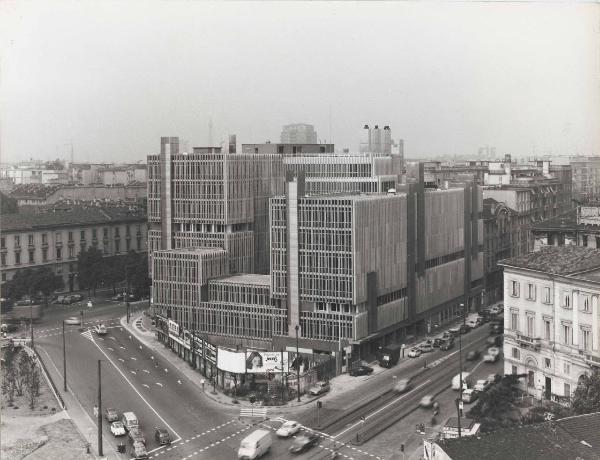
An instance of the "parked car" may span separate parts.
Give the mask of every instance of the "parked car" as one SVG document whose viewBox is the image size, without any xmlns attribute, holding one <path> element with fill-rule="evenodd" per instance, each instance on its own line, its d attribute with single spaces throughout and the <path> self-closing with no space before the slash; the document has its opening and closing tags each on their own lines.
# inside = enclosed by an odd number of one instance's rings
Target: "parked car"
<svg viewBox="0 0 600 460">
<path fill-rule="evenodd" d="M 460 330 L 460 328 L 452 328 L 447 331 L 451 336 L 456 337 L 461 333 Z"/>
<path fill-rule="evenodd" d="M 432 344 L 434 348 L 440 348 L 441 346 L 445 341 L 446 340 L 442 337 L 437 337 L 433 339 L 433 344 Z"/>
<path fill-rule="evenodd" d="M 415 347 L 409 351 L 408 356 L 411 358 L 415 358 L 419 357 L 422 353 L 422 352 L 419 348 Z"/>
<path fill-rule="evenodd" d="M 399 380 L 397 384 L 395 385 L 394 390 L 395 391 L 399 393 L 403 393 L 410 390 L 412 386 L 411 380 L 407 378 L 404 378 Z"/>
<path fill-rule="evenodd" d="M 148 454 L 145 446 L 144 443 L 138 442 L 134 442 L 130 450 L 131 458 L 138 459 L 146 459 L 148 458 Z"/>
<path fill-rule="evenodd" d="M 372 373 L 373 372 L 373 368 L 369 366 L 364 364 L 361 364 L 351 369 L 349 373 L 350 376 L 357 376 L 368 375 Z"/>
<path fill-rule="evenodd" d="M 64 321 L 66 325 L 80 325 L 81 323 L 81 321 L 79 317 L 70 317 L 64 320 Z"/>
<path fill-rule="evenodd" d="M 462 324 L 459 329 L 460 334 L 465 334 L 471 331 L 471 327 L 465 324 Z"/>
<path fill-rule="evenodd" d="M 318 444 L 319 437 L 316 433 L 312 432 L 306 432 L 296 437 L 293 442 L 289 449 L 290 452 L 295 453 L 300 453 Z"/>
<path fill-rule="evenodd" d="M 107 408 L 104 413 L 105 419 L 109 422 L 114 422 L 118 420 L 119 418 L 117 411 L 113 408 Z"/>
<path fill-rule="evenodd" d="M 472 350 L 467 353 L 466 360 L 469 361 L 474 361 L 480 358 L 481 354 L 478 350 Z"/>
<path fill-rule="evenodd" d="M 478 379 L 474 386 L 474 390 L 481 392 L 488 390 L 492 383 L 486 379 L 480 379 L 479 381 Z"/>
<path fill-rule="evenodd" d="M 170 444 L 171 442 L 170 436 L 168 431 L 164 428 L 160 427 L 155 427 L 154 432 L 154 436 L 156 441 L 159 445 L 163 445 Z"/>
<path fill-rule="evenodd" d="M 500 375 L 499 375 L 495 373 L 492 373 L 487 376 L 487 381 L 491 384 L 495 383 L 497 381 L 501 378 Z"/>
<path fill-rule="evenodd" d="M 432 395 L 427 395 L 423 396 L 419 403 L 420 407 L 427 408 L 428 408 L 432 407 L 435 401 L 435 397 Z"/>
<path fill-rule="evenodd" d="M 327 392 L 330 390 L 330 386 L 328 381 L 317 381 L 309 390 L 309 394 L 316 396 Z"/>
<path fill-rule="evenodd" d="M 138 427 L 131 427 L 129 430 L 129 438 L 132 443 L 139 442 L 145 444 L 146 440 L 144 435 L 140 428 Z"/>
<path fill-rule="evenodd" d="M 96 325 L 93 330 L 98 335 L 106 335 L 108 331 L 106 326 L 103 324 L 99 324 L 101 325 Z"/>
<path fill-rule="evenodd" d="M 433 344 L 425 343 L 421 343 L 423 344 L 419 345 L 419 349 L 420 349 L 422 353 L 427 353 L 435 351 L 432 345 Z"/>
<path fill-rule="evenodd" d="M 451 337 L 450 337 L 446 339 L 445 338 L 442 344 L 440 346 L 440 350 L 445 351 L 452 349 L 454 346 L 454 339 Z"/>
<path fill-rule="evenodd" d="M 5 333 L 5 332 L 8 333 L 17 331 L 19 326 L 17 324 L 9 323 L 3 323 L 0 327 L 0 332 Z"/>
<path fill-rule="evenodd" d="M 131 412 L 124 412 L 122 415 L 121 420 L 127 430 L 130 430 L 135 427 L 139 427 L 139 422 L 135 413 Z"/>
<path fill-rule="evenodd" d="M 471 403 L 478 399 L 479 394 L 476 390 L 472 389 L 465 389 L 467 390 L 463 390 L 461 398 L 463 402 L 467 403 Z"/>
<path fill-rule="evenodd" d="M 291 436 L 295 434 L 300 430 L 301 426 L 298 422 L 289 420 L 283 423 L 280 428 L 276 431 L 276 435 L 280 437 L 284 437 L 286 438 Z"/>
<path fill-rule="evenodd" d="M 116 437 L 121 436 L 125 436 L 126 432 L 125 428 L 122 422 L 118 421 L 115 421 L 111 423 L 110 428 L 112 434 Z"/>
<path fill-rule="evenodd" d="M 455 375 L 452 380 L 451 386 L 452 390 L 456 391 L 460 391 L 461 386 L 460 382 L 462 377 L 462 385 L 463 389 L 465 389 L 469 387 L 471 381 L 469 377 L 470 377 L 470 373 L 468 372 L 463 372 Z"/>
</svg>

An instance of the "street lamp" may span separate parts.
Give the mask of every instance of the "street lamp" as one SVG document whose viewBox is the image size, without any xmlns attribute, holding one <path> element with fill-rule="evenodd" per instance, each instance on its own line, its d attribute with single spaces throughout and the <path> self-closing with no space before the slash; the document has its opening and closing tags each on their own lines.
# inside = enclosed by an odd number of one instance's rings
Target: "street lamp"
<svg viewBox="0 0 600 460">
<path fill-rule="evenodd" d="M 461 422 L 460 403 L 459 399 L 462 399 L 463 384 L 462 373 L 462 327 L 459 330 L 459 395 L 457 400 L 458 430 L 458 437 L 461 438 Z M 464 305 L 462 302 L 460 305 L 460 314 L 464 316 Z"/>
<path fill-rule="evenodd" d="M 65 320 L 63 319 L 62 323 L 63 355 L 63 372 L 64 390 L 65 394 L 67 391 L 67 387 L 66 366 L 66 352 L 65 331 Z"/>
<path fill-rule="evenodd" d="M 300 381 L 299 379 L 300 375 L 299 342 L 299 325 L 295 325 L 296 339 L 296 343 L 297 355 L 296 359 L 297 379 L 297 401 L 301 403 L 300 396 Z"/>
</svg>

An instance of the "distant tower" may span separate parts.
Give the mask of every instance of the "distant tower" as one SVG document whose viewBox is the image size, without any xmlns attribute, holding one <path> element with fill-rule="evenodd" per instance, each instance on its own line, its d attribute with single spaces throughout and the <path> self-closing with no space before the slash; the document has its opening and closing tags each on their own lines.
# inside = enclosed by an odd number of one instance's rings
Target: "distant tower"
<svg viewBox="0 0 600 460">
<path fill-rule="evenodd" d="M 213 126 L 212 117 L 209 118 L 208 129 L 208 146 L 213 146 Z"/>
<path fill-rule="evenodd" d="M 301 123 L 284 125 L 280 137 L 281 143 L 290 144 L 315 144 L 318 142 L 317 137 L 317 133 L 314 129 L 313 125 Z"/>
</svg>

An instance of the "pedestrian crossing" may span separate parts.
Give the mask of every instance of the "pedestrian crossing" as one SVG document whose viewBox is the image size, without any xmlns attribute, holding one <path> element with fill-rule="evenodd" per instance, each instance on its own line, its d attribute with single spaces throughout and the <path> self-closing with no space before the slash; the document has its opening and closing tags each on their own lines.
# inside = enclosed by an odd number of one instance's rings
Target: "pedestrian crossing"
<svg viewBox="0 0 600 460">
<path fill-rule="evenodd" d="M 240 417 L 254 417 L 267 418 L 267 408 L 265 407 L 243 407 L 241 408 L 240 409 Z"/>
<path fill-rule="evenodd" d="M 80 334 L 85 337 L 87 339 L 91 341 L 93 341 L 93 338 L 92 331 L 88 329 Z"/>
</svg>

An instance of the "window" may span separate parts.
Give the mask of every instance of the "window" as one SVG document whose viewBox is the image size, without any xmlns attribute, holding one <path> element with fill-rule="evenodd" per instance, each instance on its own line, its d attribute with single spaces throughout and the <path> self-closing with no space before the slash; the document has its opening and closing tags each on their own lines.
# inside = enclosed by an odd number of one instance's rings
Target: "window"
<svg viewBox="0 0 600 460">
<path fill-rule="evenodd" d="M 511 329 L 517 331 L 518 331 L 518 312 L 511 311 Z"/>
<path fill-rule="evenodd" d="M 570 397 L 571 395 L 571 391 L 570 384 L 566 383 L 564 383 L 564 396 L 566 397 Z"/>
<path fill-rule="evenodd" d="M 103 236 L 105 239 L 108 238 L 108 228 L 103 228 Z"/>
<path fill-rule="evenodd" d="M 0 240 L 0 248 L 5 249 L 6 247 L 6 242 L 5 237 L 1 237 Z"/>
<path fill-rule="evenodd" d="M 48 248 L 42 248 L 42 258 L 43 262 L 46 262 L 48 259 Z"/>
<path fill-rule="evenodd" d="M 530 337 L 534 337 L 535 335 L 535 326 L 534 321 L 535 323 L 535 317 L 531 315 L 527 315 L 527 336 Z"/>
<path fill-rule="evenodd" d="M 278 152 L 279 154 L 283 154 L 284 152 L 284 147 L 283 145 L 279 145 L 278 148 Z"/>
<path fill-rule="evenodd" d="M 567 375 L 570 375 L 571 369 L 571 367 L 569 363 L 563 363 L 563 373 Z"/>
<path fill-rule="evenodd" d="M 130 226 L 128 225 L 126 225 L 126 236 L 130 236 Z"/>
<path fill-rule="evenodd" d="M 15 264 L 18 265 L 21 263 L 20 258 L 20 252 L 15 252 Z"/>
<path fill-rule="evenodd" d="M 586 328 L 582 328 L 580 332 L 581 332 L 581 340 L 580 345 L 581 343 L 581 348 L 585 350 L 590 350 L 591 346 L 591 332 L 590 330 Z"/>
<path fill-rule="evenodd" d="M 138 237 L 137 240 L 137 250 L 140 251 L 141 249 L 141 237 Z"/>
<path fill-rule="evenodd" d="M 0 253 L 1 262 L 1 266 L 6 266 L 6 255 L 7 254 L 3 253 L 1 255 Z"/>
<path fill-rule="evenodd" d="M 115 240 L 115 253 L 119 253 L 120 251 L 120 240 Z"/>
<path fill-rule="evenodd" d="M 34 245 L 34 236 L 33 234 L 29 234 L 28 237 L 28 243 L 30 246 Z"/>
<path fill-rule="evenodd" d="M 28 252 L 28 262 L 31 264 L 35 263 L 34 262 L 34 250 L 32 249 L 31 248 Z"/>
<path fill-rule="evenodd" d="M 549 358 L 545 358 L 544 362 L 545 364 L 545 368 L 551 368 L 551 359 Z"/>
<path fill-rule="evenodd" d="M 582 307 L 582 311 L 588 313 L 591 311 L 590 308 L 590 300 L 589 296 L 585 295 L 584 297 L 583 295 Z"/>
<path fill-rule="evenodd" d="M 61 243 L 62 241 L 62 233 L 60 232 L 56 232 L 55 235 L 55 239 L 56 243 Z"/>
<path fill-rule="evenodd" d="M 115 227 L 114 231 L 115 235 L 115 237 L 120 237 L 120 229 L 119 227 Z"/>
<path fill-rule="evenodd" d="M 513 346 L 512 351 L 512 358 L 516 359 L 520 359 L 520 350 L 518 348 L 514 348 Z"/>
<path fill-rule="evenodd" d="M 535 385 L 535 375 L 534 371 L 530 371 L 532 370 L 528 371 L 528 379 L 527 383 L 529 387 L 534 387 Z"/>
<path fill-rule="evenodd" d="M 126 251 L 129 252 L 131 244 L 130 244 L 131 242 L 128 238 L 126 241 Z"/>
<path fill-rule="evenodd" d="M 549 340 L 551 340 L 552 335 L 551 334 L 551 320 L 547 319 L 544 319 L 544 339 Z"/>
<path fill-rule="evenodd" d="M 551 292 L 550 287 L 544 287 L 543 302 L 547 304 L 548 304 L 552 303 L 551 298 Z"/>
<path fill-rule="evenodd" d="M 563 308 L 567 308 L 567 309 L 571 308 L 570 301 L 570 293 L 568 292 L 564 292 L 563 295 Z"/>
<path fill-rule="evenodd" d="M 80 233 L 80 238 L 81 240 L 85 240 L 85 230 L 81 230 Z"/>
<path fill-rule="evenodd" d="M 562 324 L 562 336 L 563 344 L 567 345 L 571 345 L 572 343 L 572 329 L 571 325 L 566 324 Z"/>
<path fill-rule="evenodd" d="M 62 260 L 62 249 L 60 248 L 56 248 L 56 259 L 60 260 L 61 258 Z"/>
<path fill-rule="evenodd" d="M 518 373 L 517 366 L 514 366 L 514 364 L 511 368 L 511 372 L 514 376 L 515 375 Z"/>
<path fill-rule="evenodd" d="M 582 238 L 582 246 L 588 246 L 588 237 L 587 235 L 583 235 Z"/>
<path fill-rule="evenodd" d="M 20 237 L 19 235 L 15 235 L 14 238 L 14 246 L 17 248 L 21 247 L 20 246 Z"/>
<path fill-rule="evenodd" d="M 1 278 L 2 282 L 5 282 L 7 280 L 6 273 L 2 273 Z"/>
<path fill-rule="evenodd" d="M 519 284 L 518 282 L 513 280 L 512 282 L 511 280 L 511 296 L 516 297 L 520 296 L 519 295 Z"/>
<path fill-rule="evenodd" d="M 535 300 L 536 298 L 536 288 L 534 284 L 530 283 L 528 283 L 527 286 L 527 299 L 530 300 Z"/>
<path fill-rule="evenodd" d="M 97 238 L 97 229 L 92 229 L 92 238 L 95 239 Z"/>
<path fill-rule="evenodd" d="M 69 231 L 71 232 L 68 232 L 68 240 L 69 242 L 73 242 L 73 232 Z M 58 238 L 57 241 L 58 243 Z"/>
</svg>

